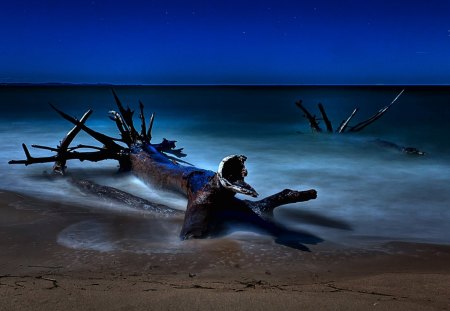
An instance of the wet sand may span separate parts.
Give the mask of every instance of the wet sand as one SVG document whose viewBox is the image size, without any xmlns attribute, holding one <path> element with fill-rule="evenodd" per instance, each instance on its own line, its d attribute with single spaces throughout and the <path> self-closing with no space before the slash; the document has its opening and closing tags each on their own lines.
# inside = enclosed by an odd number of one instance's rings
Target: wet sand
<svg viewBox="0 0 450 311">
<path fill-rule="evenodd" d="M 90 209 L 31 198 L 15 193 L 0 191 L 0 310 L 119 310 L 123 309 L 164 310 L 360 310 L 450 310 L 450 246 L 389 241 L 364 247 L 350 247 L 326 242 L 312 246 L 309 253 L 274 244 L 271 238 L 249 234 L 211 240 L 176 242 L 180 220 L 160 222 L 138 213 L 116 213 L 106 210 Z"/>
</svg>

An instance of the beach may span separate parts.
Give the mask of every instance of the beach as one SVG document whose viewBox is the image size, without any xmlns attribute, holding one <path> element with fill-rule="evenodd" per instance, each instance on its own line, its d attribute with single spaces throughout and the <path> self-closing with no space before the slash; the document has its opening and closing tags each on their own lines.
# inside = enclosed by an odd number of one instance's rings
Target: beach
<svg viewBox="0 0 450 311">
<path fill-rule="evenodd" d="M 24 1 L 1 1 L 0 16 L 0 144 L 0 311 L 73 310 L 234 310 L 343 310 L 450 310 L 450 1 L 94 1 Z"/>
<path fill-rule="evenodd" d="M 310 247 L 311 252 L 305 252 L 275 244 L 271 238 L 257 235 L 240 235 L 208 240 L 181 242 L 180 251 L 142 252 L 122 250 L 93 250 L 61 246 L 61 232 L 73 224 L 94 219 L 111 220 L 114 225 L 108 227 L 116 241 L 126 239 L 128 229 L 152 224 L 138 213 L 115 215 L 109 211 L 100 212 L 36 198 L 8 191 L 0 191 L 0 250 L 0 285 L 1 297 L 0 310 L 95 310 L 100 309 L 123 310 L 135 309 L 150 310 L 273 310 L 277 309 L 296 310 L 448 310 L 450 301 L 450 245 L 398 242 L 369 243 L 367 247 L 350 247 L 327 242 Z"/>
</svg>

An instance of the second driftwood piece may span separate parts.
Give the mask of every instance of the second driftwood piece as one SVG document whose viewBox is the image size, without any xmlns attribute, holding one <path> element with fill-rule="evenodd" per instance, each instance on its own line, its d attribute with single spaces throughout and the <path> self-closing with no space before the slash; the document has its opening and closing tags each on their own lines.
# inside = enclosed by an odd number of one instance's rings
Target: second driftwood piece
<svg viewBox="0 0 450 311">
<path fill-rule="evenodd" d="M 355 108 L 347 119 L 343 120 L 338 128 L 336 129 L 336 133 L 354 132 L 358 132 L 362 130 L 369 125 L 373 123 L 382 117 L 391 107 L 399 98 L 403 94 L 404 88 L 393 100 L 390 104 L 380 110 L 368 119 L 361 122 L 353 126 L 348 125 L 358 111 L 358 108 Z M 320 128 L 319 121 L 315 116 L 304 107 L 301 100 L 296 102 L 296 106 L 303 112 L 303 116 L 307 119 L 310 124 L 311 129 L 315 132 L 322 132 L 322 129 Z M 328 117 L 322 104 L 319 102 L 318 107 L 322 115 L 322 119 L 327 127 L 327 132 L 333 132 L 333 128 L 331 123 Z"/>
<path fill-rule="evenodd" d="M 339 127 L 337 127 L 335 132 L 339 134 L 353 132 L 353 133 L 361 131 L 368 126 L 378 120 L 387 112 L 403 93 L 404 88 L 392 101 L 389 105 L 385 106 L 369 118 L 350 127 L 350 123 L 358 111 L 356 107 L 349 116 L 340 123 Z M 319 119 L 305 108 L 301 100 L 296 102 L 296 106 L 303 112 L 303 116 L 307 119 L 313 132 L 323 132 L 318 121 L 323 120 L 329 133 L 333 133 L 333 128 L 323 105 L 319 102 L 318 107 L 322 115 L 322 119 Z M 422 156 L 426 153 L 414 147 L 406 147 L 400 146 L 394 143 L 382 140 L 377 140 L 377 144 L 381 146 L 396 150 L 409 155 L 417 155 Z"/>
</svg>

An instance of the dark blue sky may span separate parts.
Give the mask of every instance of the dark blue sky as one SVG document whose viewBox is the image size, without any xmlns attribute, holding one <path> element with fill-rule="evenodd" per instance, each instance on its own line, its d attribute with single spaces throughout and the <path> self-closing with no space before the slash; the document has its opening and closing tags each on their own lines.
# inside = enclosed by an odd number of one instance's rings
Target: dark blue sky
<svg viewBox="0 0 450 311">
<path fill-rule="evenodd" d="M 406 1 L 243 1 L 169 1 L 105 1 L 101 0 L 83 1 L 0 1 L 0 82 L 63 82 L 86 83 L 163 84 L 379 84 L 450 84 L 450 0 Z"/>
</svg>

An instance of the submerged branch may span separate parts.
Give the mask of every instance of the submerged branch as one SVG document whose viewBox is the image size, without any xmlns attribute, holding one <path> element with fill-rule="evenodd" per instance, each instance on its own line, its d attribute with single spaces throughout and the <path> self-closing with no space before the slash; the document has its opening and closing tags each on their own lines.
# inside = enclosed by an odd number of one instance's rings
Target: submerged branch
<svg viewBox="0 0 450 311">
<path fill-rule="evenodd" d="M 333 132 L 333 128 L 331 123 L 328 117 L 322 104 L 320 103 L 319 102 L 318 106 L 321 113 L 324 121 L 326 125 L 327 129 L 327 131 L 331 133 Z"/>
<path fill-rule="evenodd" d="M 114 201 L 118 203 L 126 205 L 134 209 L 147 211 L 152 213 L 153 215 L 165 217 L 182 216 L 185 212 L 171 208 L 166 205 L 161 204 L 150 201 L 144 199 L 115 188 L 97 184 L 91 181 L 72 178 L 70 178 L 70 182 L 84 192 L 98 196 L 107 201 Z"/>
<path fill-rule="evenodd" d="M 314 131 L 318 132 L 322 132 L 322 130 L 319 125 L 317 121 L 315 116 L 314 116 L 302 105 L 302 101 L 300 100 L 296 102 L 297 107 L 301 109 L 304 114 L 304 117 L 309 121 L 311 129 Z"/>
<path fill-rule="evenodd" d="M 379 110 L 378 112 L 368 119 L 364 121 L 359 123 L 351 128 L 349 131 L 352 132 L 356 132 L 360 131 L 369 125 L 376 121 L 384 115 L 398 99 L 402 94 L 403 94 L 404 90 L 404 88 L 394 99 L 389 105 Z"/>
<path fill-rule="evenodd" d="M 344 133 L 350 121 L 354 116 L 357 113 L 358 109 L 359 108 L 355 108 L 348 118 L 342 122 L 337 131 L 339 133 Z"/>
<path fill-rule="evenodd" d="M 362 130 L 369 125 L 376 121 L 384 115 L 392 106 L 399 98 L 405 90 L 404 88 L 392 101 L 389 105 L 381 109 L 375 114 L 368 119 L 359 123 L 354 126 L 350 126 L 349 123 L 358 111 L 358 107 L 354 109 L 348 118 L 341 122 L 340 126 L 336 130 L 337 133 L 352 132 L 358 132 Z M 317 132 L 321 132 L 322 131 L 317 121 L 317 118 L 313 115 L 302 105 L 302 101 L 300 100 L 296 102 L 297 107 L 301 109 L 304 113 L 304 117 L 308 120 L 312 129 Z M 332 132 L 333 128 L 331 123 L 328 117 L 322 104 L 319 102 L 318 107 L 322 115 L 323 120 L 326 125 L 328 132 Z"/>
</svg>

